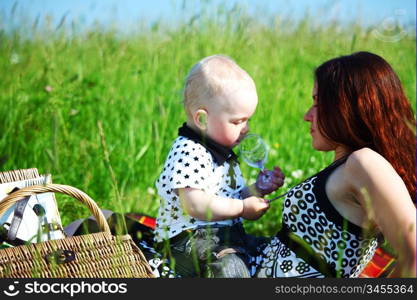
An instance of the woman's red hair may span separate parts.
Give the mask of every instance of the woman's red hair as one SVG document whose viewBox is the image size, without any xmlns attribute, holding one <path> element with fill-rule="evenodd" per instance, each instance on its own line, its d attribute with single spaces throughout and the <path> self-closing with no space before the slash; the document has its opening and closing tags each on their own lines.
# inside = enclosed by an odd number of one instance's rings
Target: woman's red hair
<svg viewBox="0 0 417 300">
<path fill-rule="evenodd" d="M 371 148 L 388 160 L 403 180 L 415 204 L 416 201 L 416 177 L 415 160 L 416 148 L 414 128 L 416 123 L 413 112 L 409 102 L 404 93 L 400 80 L 389 64 L 380 56 L 367 52 L 359 52 L 351 55 L 339 57 L 325 62 L 314 71 L 317 85 L 318 121 L 320 131 L 329 139 L 339 144 L 345 145 L 352 151 L 367 147 Z"/>
</svg>

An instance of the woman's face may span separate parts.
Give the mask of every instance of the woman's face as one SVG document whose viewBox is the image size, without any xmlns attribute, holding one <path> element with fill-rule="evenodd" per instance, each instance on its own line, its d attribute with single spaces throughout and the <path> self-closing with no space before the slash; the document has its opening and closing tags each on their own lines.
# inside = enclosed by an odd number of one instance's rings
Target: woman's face
<svg viewBox="0 0 417 300">
<path fill-rule="evenodd" d="M 312 93 L 313 103 L 309 109 L 304 116 L 304 120 L 311 123 L 310 128 L 310 133 L 312 137 L 312 144 L 313 148 L 319 151 L 332 151 L 336 149 L 336 144 L 324 137 L 320 131 L 318 126 L 317 117 L 318 109 L 317 104 L 317 84 L 315 81 Z"/>
</svg>

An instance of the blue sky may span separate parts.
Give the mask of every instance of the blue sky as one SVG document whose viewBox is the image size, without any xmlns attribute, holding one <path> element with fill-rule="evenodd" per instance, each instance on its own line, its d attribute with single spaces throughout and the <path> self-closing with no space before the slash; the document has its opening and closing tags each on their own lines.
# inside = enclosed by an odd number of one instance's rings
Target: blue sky
<svg viewBox="0 0 417 300">
<path fill-rule="evenodd" d="M 42 21 L 46 15 L 52 16 L 53 23 L 57 25 L 65 14 L 67 24 L 73 20 L 79 24 L 89 25 L 97 21 L 101 24 L 115 23 L 124 29 L 128 28 L 141 21 L 147 24 L 162 18 L 167 22 L 174 21 L 185 16 L 194 14 L 198 7 L 199 0 L 88 0 L 0 0 L 0 13 L 4 16 L 10 15 L 13 6 L 17 3 L 15 14 L 23 16 L 29 24 L 39 16 Z M 290 16 L 296 20 L 302 17 L 307 10 L 314 17 L 325 22 L 332 19 L 337 19 L 343 22 L 358 18 L 366 25 L 371 26 L 388 19 L 397 21 L 401 24 L 415 24 L 416 16 L 416 2 L 411 0 L 283 0 L 211 0 L 209 5 L 214 6 L 221 3 L 231 7 L 236 3 L 246 8 L 248 12 L 261 18 L 266 15 L 275 15 Z"/>
</svg>

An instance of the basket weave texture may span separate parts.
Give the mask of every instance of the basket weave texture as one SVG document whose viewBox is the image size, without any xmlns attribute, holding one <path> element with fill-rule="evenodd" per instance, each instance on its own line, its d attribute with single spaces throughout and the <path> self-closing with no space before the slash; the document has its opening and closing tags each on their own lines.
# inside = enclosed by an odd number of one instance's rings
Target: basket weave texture
<svg viewBox="0 0 417 300">
<path fill-rule="evenodd" d="M 95 218 L 102 232 L 70 237 L 33 244 L 29 244 L 0 250 L 0 279 L 5 277 L 12 278 L 153 278 L 154 276 L 150 267 L 143 254 L 133 241 L 130 235 L 113 236 L 105 218 L 96 203 L 87 195 L 74 187 L 55 184 L 46 184 L 27 187 L 14 192 L 0 201 L 0 215 L 16 202 L 32 195 L 48 192 L 56 192 L 69 195 L 86 205 Z"/>
<path fill-rule="evenodd" d="M 149 278 L 153 277 L 145 258 L 141 252 L 133 242 L 129 235 L 115 237 L 105 232 L 102 232 L 79 236 L 70 237 L 59 240 L 55 240 L 0 250 L 0 277 L 17 278 Z M 60 249 L 65 250 L 72 250 L 75 254 L 75 260 L 61 264 L 49 261 L 48 257 Z"/>
</svg>

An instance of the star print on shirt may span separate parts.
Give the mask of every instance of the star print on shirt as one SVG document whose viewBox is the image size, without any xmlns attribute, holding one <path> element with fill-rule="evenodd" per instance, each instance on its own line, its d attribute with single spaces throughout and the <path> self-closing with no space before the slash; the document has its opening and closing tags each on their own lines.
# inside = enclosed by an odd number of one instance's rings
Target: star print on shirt
<svg viewBox="0 0 417 300">
<path fill-rule="evenodd" d="M 178 196 L 178 189 L 185 188 L 192 188 L 201 190 L 222 197 L 237 198 L 241 199 L 240 192 L 231 190 L 231 181 L 228 174 L 229 166 L 229 160 L 225 161 L 222 165 L 218 165 L 213 159 L 211 152 L 208 152 L 202 145 L 180 136 L 174 143 L 168 155 L 162 172 L 156 181 L 156 185 L 161 202 L 157 220 L 158 225 L 155 231 L 159 233 L 155 240 L 159 242 L 169 237 L 172 237 L 186 229 L 191 229 L 197 226 L 215 223 L 193 218 L 182 209 L 181 201 Z M 244 183 L 239 168 L 237 166 L 236 180 L 242 185 Z M 216 223 L 230 225 L 234 222 L 240 222 L 239 218 L 236 220 L 223 220 Z M 170 208 L 164 214 L 164 207 Z M 191 151 L 194 147 L 195 151 Z M 177 152 L 176 156 L 173 152 Z"/>
</svg>

